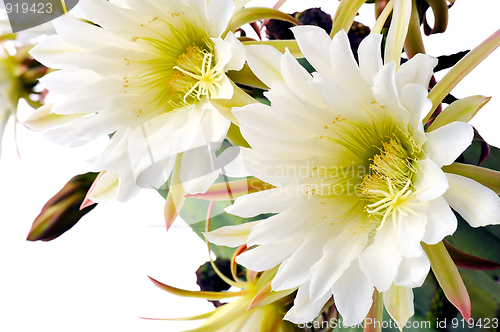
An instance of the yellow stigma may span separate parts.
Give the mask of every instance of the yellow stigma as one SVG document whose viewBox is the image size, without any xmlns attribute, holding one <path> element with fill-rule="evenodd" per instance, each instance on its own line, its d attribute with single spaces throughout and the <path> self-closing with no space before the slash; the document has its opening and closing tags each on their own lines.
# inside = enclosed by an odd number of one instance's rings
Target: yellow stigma
<svg viewBox="0 0 500 332">
<path fill-rule="evenodd" d="M 215 64 L 214 55 L 209 51 L 196 46 L 189 46 L 186 52 L 177 59 L 176 64 L 173 68 L 179 72 L 178 74 L 173 76 L 172 80 L 166 82 L 172 88 L 175 84 L 175 89 L 187 90 L 182 98 L 183 102 L 188 104 L 191 101 L 200 100 L 204 96 L 211 98 L 216 97 L 217 92 L 217 88 L 223 88 L 219 82 L 222 80 L 224 74 L 220 67 L 220 64 Z"/>
<path fill-rule="evenodd" d="M 366 175 L 361 185 L 361 195 L 370 203 L 365 206 L 365 211 L 372 217 L 379 221 L 378 229 L 384 226 L 388 218 L 392 216 L 394 227 L 396 227 L 397 215 L 407 216 L 409 213 L 416 214 L 411 207 L 420 205 L 416 202 L 416 196 L 418 193 L 413 186 L 413 182 L 415 175 L 418 171 L 416 163 L 421 152 L 421 147 L 416 145 L 409 135 L 395 136 L 382 143 L 379 154 L 375 155 L 370 166 L 371 174 Z"/>
</svg>

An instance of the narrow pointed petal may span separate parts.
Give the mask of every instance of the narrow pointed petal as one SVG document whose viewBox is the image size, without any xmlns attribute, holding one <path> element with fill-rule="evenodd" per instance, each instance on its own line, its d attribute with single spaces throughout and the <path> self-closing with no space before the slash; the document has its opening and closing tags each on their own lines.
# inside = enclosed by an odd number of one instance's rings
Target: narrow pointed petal
<svg viewBox="0 0 500 332">
<path fill-rule="evenodd" d="M 213 184 L 205 193 L 197 194 L 189 194 L 185 197 L 213 201 L 223 201 L 234 200 L 245 195 L 268 190 L 274 187 L 256 178 L 253 177 L 245 179 L 218 183 Z"/>
<path fill-rule="evenodd" d="M 398 286 L 392 285 L 390 289 L 383 293 L 384 306 L 389 314 L 396 322 L 398 327 L 402 331 L 408 319 L 414 315 L 413 296 L 413 292 L 411 288 L 406 287 L 402 286 Z"/>
<path fill-rule="evenodd" d="M 318 300 L 331 289 L 337 280 L 342 276 L 344 272 L 363 250 L 368 239 L 368 234 L 358 233 L 353 234 L 351 227 L 346 226 L 340 235 L 333 238 L 325 244 L 323 251 L 323 257 L 311 268 L 310 295 L 310 299 L 314 301 Z"/>
<path fill-rule="evenodd" d="M 206 299 L 212 301 L 217 301 L 223 299 L 225 299 L 242 296 L 248 293 L 247 291 L 233 292 L 219 292 L 197 291 L 190 291 L 181 289 L 164 284 L 160 282 L 155 279 L 148 276 L 149 279 L 159 288 L 167 292 L 177 296 L 186 297 L 201 298 Z"/>
<path fill-rule="evenodd" d="M 487 97 L 479 95 L 459 99 L 455 101 L 442 111 L 436 118 L 428 128 L 428 132 L 430 132 L 455 121 L 465 122 L 466 123 L 470 121 L 476 114 L 486 103 L 490 101 L 491 97 Z"/>
<path fill-rule="evenodd" d="M 344 324 L 348 326 L 352 326 L 361 322 L 367 315 L 372 305 L 372 300 L 374 289 L 373 285 L 362 271 L 359 266 L 358 260 L 354 260 L 349 267 L 337 281 L 333 287 L 333 293 L 335 304 L 337 308 L 342 316 Z M 352 304 L 356 302 L 356 306 Z"/>
<path fill-rule="evenodd" d="M 241 254 L 236 258 L 236 262 L 241 265 L 242 265 L 251 270 L 259 272 L 271 269 L 278 265 L 293 254 L 300 246 L 304 240 L 302 236 L 287 243 L 266 245 L 261 245 L 253 249 L 248 250 Z"/>
<path fill-rule="evenodd" d="M 393 232 L 393 228 L 386 224 L 382 229 L 378 230 L 375 236 L 374 243 L 369 246 L 363 251 L 359 257 L 359 264 L 361 269 L 368 277 L 380 293 L 389 289 L 392 284 L 394 279 L 398 272 L 398 269 L 402 259 L 401 255 L 395 250 L 397 243 L 397 237 Z"/>
<path fill-rule="evenodd" d="M 438 244 L 430 246 L 423 244 L 423 246 L 431 263 L 432 270 L 445 294 L 447 298 L 461 313 L 465 320 L 469 320 L 471 316 L 471 305 L 469 296 L 458 270 L 442 242 L 438 243 Z"/>
<path fill-rule="evenodd" d="M 470 52 L 453 67 L 450 70 L 431 90 L 428 97 L 433 103 L 433 107 L 424 120 L 424 124 L 428 121 L 434 111 L 442 101 L 464 77 L 478 65 L 496 49 L 500 46 L 500 30 L 498 30 Z"/>
<path fill-rule="evenodd" d="M 363 39 L 359 46 L 358 52 L 359 62 L 359 66 L 361 70 L 366 81 L 373 87 L 373 77 L 382 67 L 381 49 L 382 35 L 376 34 L 371 34 Z"/>
<path fill-rule="evenodd" d="M 271 87 L 273 81 L 277 80 L 283 82 L 284 80 L 281 73 L 281 64 L 280 64 L 282 53 L 270 46 L 264 45 L 254 45 L 245 47 L 248 64 L 251 69 L 260 80 L 269 87 Z"/>
<path fill-rule="evenodd" d="M 291 294 L 297 290 L 297 288 L 293 288 L 288 290 L 280 291 L 276 292 L 272 290 L 271 281 L 270 281 L 259 291 L 250 304 L 247 310 L 251 310 L 252 308 L 261 307 L 279 300 Z"/>
<path fill-rule="evenodd" d="M 401 58 L 401 54 L 406 36 L 411 15 L 412 5 L 412 0 L 396 0 L 394 6 L 392 19 L 387 38 L 385 49 L 385 55 L 384 60 L 386 64 L 395 61 L 396 65 L 396 68 L 399 68 Z"/>
<path fill-rule="evenodd" d="M 74 120 L 83 117 L 89 113 L 82 113 L 63 115 L 51 113 L 52 107 L 55 104 L 51 103 L 43 106 L 39 108 L 29 117 L 22 123 L 27 127 L 32 130 L 39 131 L 44 130 L 63 125 L 69 123 Z"/>
<path fill-rule="evenodd" d="M 253 22 L 264 19 L 276 19 L 292 23 L 296 25 L 302 25 L 299 21 L 293 17 L 287 14 L 275 9 L 263 7 L 253 7 L 249 8 L 245 8 L 238 11 L 233 17 L 230 22 L 228 26 L 227 31 L 233 31 L 245 24 Z"/>
<path fill-rule="evenodd" d="M 299 26 L 291 29 L 303 54 L 315 69 L 319 72 L 328 76 L 332 76 L 332 70 L 329 58 L 325 55 L 329 53 L 329 48 L 331 41 L 331 39 L 326 32 L 322 28 L 315 26 Z"/>
<path fill-rule="evenodd" d="M 184 188 L 180 180 L 180 176 L 182 160 L 183 153 L 177 155 L 173 171 L 172 172 L 171 183 L 165 204 L 164 209 L 164 216 L 166 227 L 167 232 L 170 227 L 178 216 L 186 198 L 187 193 Z"/>
<path fill-rule="evenodd" d="M 309 322 L 313 320 L 318 317 L 323 307 L 332 296 L 331 292 L 327 292 L 322 298 L 315 302 L 310 300 L 309 295 L 309 282 L 300 286 L 292 308 L 288 311 L 284 318 L 286 320 L 290 321 L 295 324 L 301 324 L 305 322 Z"/>
<path fill-rule="evenodd" d="M 253 228 L 261 221 L 255 221 L 238 225 L 230 226 L 226 226 L 222 227 L 210 232 L 203 233 L 206 239 L 210 242 L 217 245 L 232 247 L 237 247 L 242 245 L 246 243 L 248 236 Z"/>
<path fill-rule="evenodd" d="M 117 172 L 111 172 L 101 171 L 93 183 L 90 189 L 87 193 L 84 203 L 82 205 L 81 209 L 85 207 L 83 206 L 90 203 L 88 202 L 97 203 L 103 203 L 108 201 L 115 197 L 116 193 L 118 189 L 119 180 Z"/>
</svg>

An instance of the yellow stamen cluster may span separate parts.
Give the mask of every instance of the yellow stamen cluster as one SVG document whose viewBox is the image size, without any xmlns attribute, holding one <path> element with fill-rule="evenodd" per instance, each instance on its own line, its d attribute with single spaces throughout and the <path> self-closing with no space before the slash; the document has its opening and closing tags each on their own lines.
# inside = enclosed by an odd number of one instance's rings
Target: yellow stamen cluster
<svg viewBox="0 0 500 332">
<path fill-rule="evenodd" d="M 189 100 L 200 100 L 204 96 L 211 98 L 216 96 L 216 88 L 221 88 L 220 81 L 223 77 L 223 73 L 219 65 L 214 63 L 214 55 L 209 51 L 196 46 L 189 46 L 186 52 L 177 59 L 176 64 L 173 68 L 177 70 L 171 80 L 166 82 L 167 86 L 175 91 L 183 92 L 187 89 L 182 99 L 184 103 L 189 103 Z"/>
<path fill-rule="evenodd" d="M 417 192 L 413 186 L 413 182 L 415 175 L 418 171 L 416 165 L 416 161 L 421 151 L 421 147 L 417 146 L 408 136 L 403 136 L 404 141 L 395 136 L 382 143 L 379 154 L 375 155 L 370 166 L 371 174 L 366 175 L 361 185 L 361 194 L 370 204 L 365 205 L 365 211 L 379 222 L 378 228 L 381 228 L 386 222 L 389 217 L 392 217 L 393 224 L 396 225 L 398 215 L 408 216 L 408 213 L 415 214 L 413 207 L 419 205 L 416 201 Z"/>
</svg>

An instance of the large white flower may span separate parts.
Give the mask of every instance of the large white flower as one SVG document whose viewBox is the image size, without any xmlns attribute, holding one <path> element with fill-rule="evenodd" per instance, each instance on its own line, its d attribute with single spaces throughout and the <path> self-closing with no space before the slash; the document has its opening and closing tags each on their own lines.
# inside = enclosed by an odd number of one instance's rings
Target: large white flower
<svg viewBox="0 0 500 332">
<path fill-rule="evenodd" d="M 142 187 L 160 187 L 170 175 L 178 153 L 185 152 L 180 177 L 188 193 L 204 192 L 219 174 L 208 166 L 209 173 L 201 174 L 193 168 L 206 164 L 211 155 L 204 147 L 209 143 L 221 144 L 231 123 L 209 102 L 214 98 L 231 99 L 235 87 L 225 74 L 229 70 L 240 70 L 245 62 L 242 44 L 230 33 L 221 39 L 236 8 L 232 0 L 147 0 L 108 1 L 102 0 L 81 0 L 76 8 L 82 16 L 95 24 L 69 17 L 62 17 L 53 21 L 57 34 L 44 40 L 32 50 L 31 54 L 46 66 L 60 70 L 46 76 L 41 80 L 48 90 L 57 95 L 56 103 L 46 105 L 34 115 L 34 119 L 57 119 L 51 123 L 63 126 L 46 133 L 51 139 L 68 146 L 79 146 L 102 136 L 114 134 L 105 149 L 93 162 L 94 169 L 108 171 L 101 181 L 118 184 L 118 200 L 125 200 L 134 195 Z M 29 118 L 27 124 L 38 129 L 45 126 Z M 65 116 L 55 118 L 53 114 Z"/>
<path fill-rule="evenodd" d="M 500 223 L 500 199 L 493 191 L 468 178 L 443 172 L 441 166 L 452 164 L 471 142 L 474 130 L 467 123 L 454 122 L 428 133 L 424 131 L 422 120 L 431 108 L 427 87 L 437 60 L 421 53 L 397 69 L 394 61 L 383 65 L 380 53 L 381 35 L 370 35 L 359 46 L 359 65 L 353 57 L 346 34 L 342 30 L 331 40 L 323 30 L 315 27 L 296 27 L 293 31 L 303 54 L 317 71 L 312 76 L 288 53 L 282 54 L 262 46 L 247 50 L 250 68 L 272 89 L 266 94 L 272 105 L 254 104 L 235 111 L 243 135 L 252 147 L 243 151 L 248 173 L 272 184 L 277 188 L 240 197 L 227 211 L 244 218 L 266 213 L 278 213 L 271 217 L 251 225 L 225 227 L 207 234 L 207 239 L 217 244 L 233 246 L 245 243 L 250 249 L 237 257 L 237 262 L 252 270 L 263 271 L 281 264 L 272 284 L 273 290 L 277 291 L 299 287 L 294 306 L 285 317 L 295 323 L 314 320 L 331 295 L 347 326 L 357 324 L 366 316 L 371 306 L 374 289 L 383 292 L 385 305 L 389 308 L 396 306 L 407 315 L 402 323 L 413 313 L 412 288 L 421 286 L 431 266 L 420 242 L 435 244 L 455 231 L 458 223 L 450 206 L 458 212 L 474 227 Z M 280 65 L 274 73 L 267 70 L 273 64 Z"/>
</svg>

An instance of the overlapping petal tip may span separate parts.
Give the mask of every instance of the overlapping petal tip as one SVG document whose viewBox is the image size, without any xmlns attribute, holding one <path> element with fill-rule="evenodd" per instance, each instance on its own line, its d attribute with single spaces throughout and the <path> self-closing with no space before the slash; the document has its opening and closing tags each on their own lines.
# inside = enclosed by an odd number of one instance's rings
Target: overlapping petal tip
<svg viewBox="0 0 500 332">
<path fill-rule="evenodd" d="M 392 285 L 388 290 L 383 293 L 383 297 L 384 305 L 386 309 L 389 314 L 395 321 L 400 331 L 403 331 L 403 328 L 410 317 L 414 316 L 414 312 L 413 293 L 412 288 L 402 286 L 398 286 Z"/>
<path fill-rule="evenodd" d="M 237 247 L 242 245 L 246 243 L 248 236 L 253 228 L 261 221 L 253 221 L 255 222 L 250 222 L 239 225 L 231 226 L 225 226 L 213 231 L 204 233 L 205 238 L 210 242 L 219 245 L 230 247 Z"/>
</svg>

